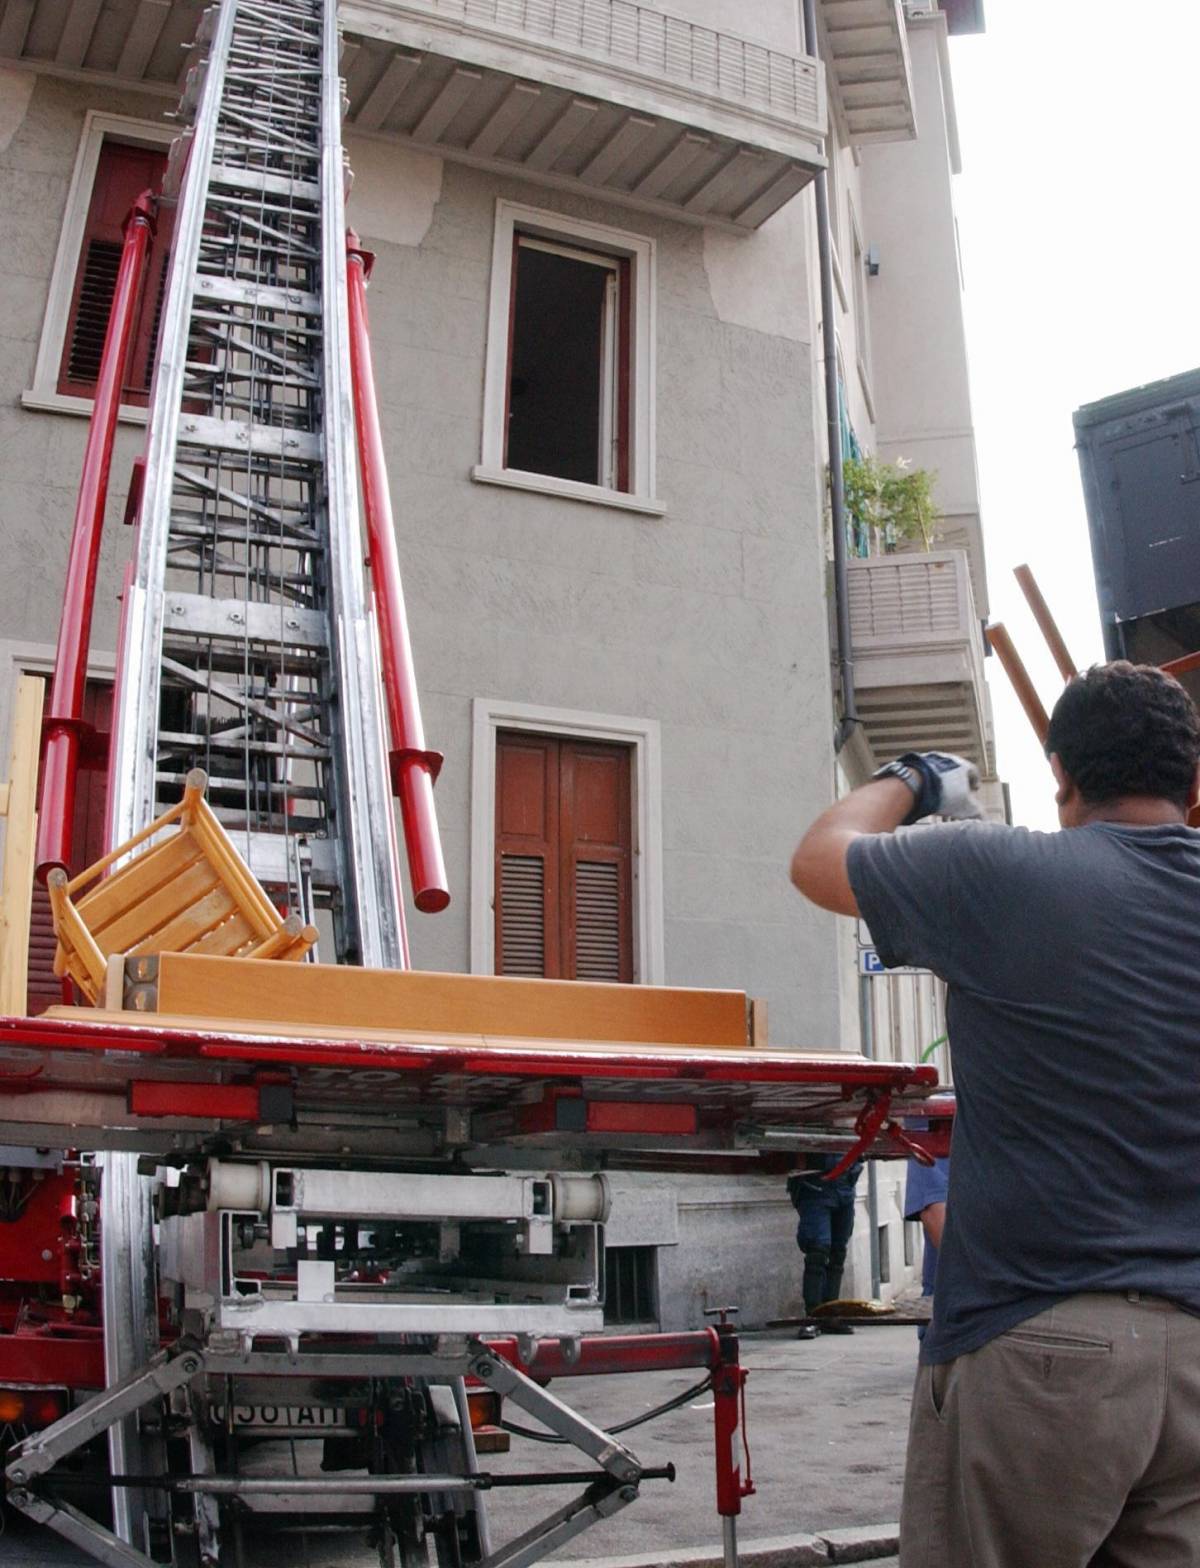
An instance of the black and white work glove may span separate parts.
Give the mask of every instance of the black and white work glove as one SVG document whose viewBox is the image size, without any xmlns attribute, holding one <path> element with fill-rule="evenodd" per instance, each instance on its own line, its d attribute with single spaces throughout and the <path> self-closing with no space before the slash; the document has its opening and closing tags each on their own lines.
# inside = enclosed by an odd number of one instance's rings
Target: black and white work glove
<svg viewBox="0 0 1200 1568">
<path fill-rule="evenodd" d="M 910 825 L 926 817 L 935 815 L 958 820 L 981 820 L 984 814 L 976 793 L 980 786 L 980 775 L 976 765 L 961 757 L 941 752 L 913 753 L 909 752 L 883 766 L 873 775 L 874 779 L 893 777 L 901 779 L 913 792 L 915 802 L 901 825 Z"/>
</svg>

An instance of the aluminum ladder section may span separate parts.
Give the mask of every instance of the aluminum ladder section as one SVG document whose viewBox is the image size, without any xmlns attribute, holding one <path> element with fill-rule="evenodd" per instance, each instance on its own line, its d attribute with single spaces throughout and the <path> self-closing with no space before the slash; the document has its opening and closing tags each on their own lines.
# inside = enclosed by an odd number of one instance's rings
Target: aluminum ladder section
<svg viewBox="0 0 1200 1568">
<path fill-rule="evenodd" d="M 344 162 L 336 0 L 223 0 L 201 22 L 208 57 L 191 74 L 181 109 L 186 128 L 173 153 L 168 190 L 182 171 L 151 403 L 134 581 L 127 591 L 113 772 L 115 841 L 129 837 L 178 797 L 189 766 L 209 772 L 211 802 L 261 881 L 305 915 L 328 910 L 337 961 L 398 968 L 403 962 L 403 924 L 376 634 L 364 587 L 349 367 Z"/>
<path fill-rule="evenodd" d="M 375 630 L 366 608 L 349 370 L 344 166 L 336 0 L 225 0 L 205 13 L 197 38 L 208 54 L 189 76 L 167 183 L 177 202 L 152 389 L 134 568 L 126 584 L 110 783 L 110 842 L 128 839 L 178 797 L 187 768 L 202 765 L 210 776 L 210 800 L 261 881 L 308 918 L 325 910 L 337 960 L 392 968 L 403 965 L 403 925 Z M 149 1186 L 129 1154 L 108 1154 L 102 1191 L 105 1348 L 109 1381 L 134 1373 L 154 1352 L 156 1340 Z M 116 1472 L 155 1468 L 145 1435 L 127 1422 L 110 1430 L 110 1454 Z M 124 1541 L 143 1543 L 148 1499 L 119 1488 L 114 1493 L 115 1528 Z"/>
</svg>

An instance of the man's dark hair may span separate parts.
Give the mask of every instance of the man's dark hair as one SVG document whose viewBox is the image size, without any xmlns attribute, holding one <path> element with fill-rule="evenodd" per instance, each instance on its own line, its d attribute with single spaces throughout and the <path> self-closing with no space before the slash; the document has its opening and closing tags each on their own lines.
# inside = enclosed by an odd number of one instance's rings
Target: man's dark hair
<svg viewBox="0 0 1200 1568">
<path fill-rule="evenodd" d="M 1165 799 L 1187 810 L 1200 753 L 1200 712 L 1179 682 L 1155 667 L 1118 661 L 1093 667 L 1070 681 L 1052 710 L 1046 744 L 1047 755 L 1055 752 L 1085 801 L 1098 804 L 1124 796 L 1146 796 Z"/>
</svg>

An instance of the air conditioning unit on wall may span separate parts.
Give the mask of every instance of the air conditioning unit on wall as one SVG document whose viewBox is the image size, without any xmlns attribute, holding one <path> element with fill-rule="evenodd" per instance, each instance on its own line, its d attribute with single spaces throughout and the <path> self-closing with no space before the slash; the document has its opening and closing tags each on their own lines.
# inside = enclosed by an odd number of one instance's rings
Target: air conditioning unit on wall
<svg viewBox="0 0 1200 1568">
<path fill-rule="evenodd" d="M 905 13 L 910 18 L 920 18 L 936 16 L 939 8 L 939 0 L 905 0 Z"/>
</svg>

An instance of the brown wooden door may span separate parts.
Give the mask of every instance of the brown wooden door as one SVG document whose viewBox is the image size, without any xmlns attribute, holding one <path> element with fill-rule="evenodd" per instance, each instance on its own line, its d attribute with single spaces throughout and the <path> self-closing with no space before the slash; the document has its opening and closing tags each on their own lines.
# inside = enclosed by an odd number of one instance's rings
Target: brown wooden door
<svg viewBox="0 0 1200 1568">
<path fill-rule="evenodd" d="M 626 982 L 633 981 L 631 750 L 619 745 L 501 731 L 497 745 L 495 892 L 495 971 L 500 974 Z"/>
</svg>

